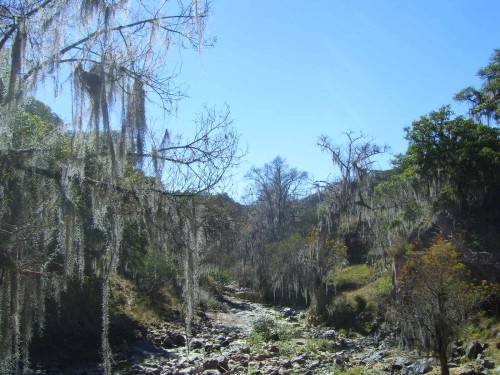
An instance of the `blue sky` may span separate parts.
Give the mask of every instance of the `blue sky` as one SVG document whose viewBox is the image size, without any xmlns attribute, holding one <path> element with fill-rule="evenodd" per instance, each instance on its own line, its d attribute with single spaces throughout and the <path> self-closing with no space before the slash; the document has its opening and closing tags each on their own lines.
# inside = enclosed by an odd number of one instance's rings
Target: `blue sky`
<svg viewBox="0 0 500 375">
<path fill-rule="evenodd" d="M 494 49 L 500 47 L 500 1 L 355 1 L 319 0 L 315 1 L 275 0 L 219 0 L 214 2 L 214 13 L 207 32 L 217 37 L 216 47 L 204 50 L 201 56 L 184 52 L 181 79 L 189 88 L 190 99 L 181 103 L 177 122 L 183 123 L 204 104 L 215 105 L 228 104 L 243 146 L 248 146 L 248 155 L 237 176 L 235 194 L 240 194 L 244 187 L 243 175 L 252 165 L 261 166 L 279 155 L 285 158 L 290 166 L 308 172 L 317 180 L 334 178 L 336 174 L 327 154 L 322 153 L 315 144 L 320 134 L 327 134 L 337 143 L 342 143 L 341 133 L 350 130 L 361 131 L 374 138 L 377 143 L 390 145 L 393 153 L 405 152 L 407 146 L 403 129 L 421 116 L 451 102 L 453 95 L 466 86 L 480 84 L 476 76 L 477 70 L 487 64 Z M 378 168 L 388 168 L 389 157 L 379 159 Z M 457 105 L 457 112 L 465 110 Z"/>
<path fill-rule="evenodd" d="M 228 193 L 239 200 L 247 183 L 243 176 L 253 166 L 261 167 L 279 155 L 287 160 L 290 166 L 309 173 L 316 180 L 333 179 L 337 174 L 328 156 L 315 145 L 321 134 L 329 135 L 337 145 L 343 142 L 342 131 L 362 131 L 378 143 L 390 145 L 393 154 L 404 152 L 407 146 L 403 129 L 421 116 L 452 102 L 453 95 L 465 86 L 481 84 L 476 76 L 477 70 L 486 65 L 494 49 L 500 47 L 500 1 L 496 0 L 417 0 L 214 0 L 213 15 L 208 24 L 207 35 L 217 37 L 216 45 L 203 51 L 201 55 L 188 49 L 172 54 L 172 64 L 179 64 L 178 57 L 182 57 L 182 70 L 176 82 L 186 87 L 190 98 L 181 102 L 176 117 L 167 119 L 167 126 L 188 133 L 196 114 L 205 106 L 230 106 L 235 127 L 240 134 L 242 148 L 248 147 L 247 157 L 235 174 L 235 187 Z M 390 155 L 380 159 L 376 166 L 381 169 L 389 168 Z M 156 123 L 164 119 L 156 114 Z M 456 106 L 458 112 L 466 110 L 462 107 Z"/>
</svg>

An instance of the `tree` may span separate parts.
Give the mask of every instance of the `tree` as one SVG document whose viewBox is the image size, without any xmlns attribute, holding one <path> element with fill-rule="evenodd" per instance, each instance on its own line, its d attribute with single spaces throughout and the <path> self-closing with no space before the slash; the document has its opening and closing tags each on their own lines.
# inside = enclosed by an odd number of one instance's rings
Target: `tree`
<svg viewBox="0 0 500 375">
<path fill-rule="evenodd" d="M 397 298 L 393 306 L 392 317 L 401 330 L 402 337 L 407 345 L 431 352 L 439 358 L 442 375 L 449 375 L 448 355 L 452 341 L 456 339 L 467 321 L 473 308 L 478 302 L 480 293 L 467 282 L 465 266 L 459 261 L 459 256 L 452 244 L 439 237 L 432 246 L 424 253 L 414 253 L 409 255 L 409 259 L 400 276 Z"/>
<path fill-rule="evenodd" d="M 340 175 L 335 182 L 325 181 L 326 186 L 323 186 L 323 193 L 325 197 L 326 207 L 323 211 L 318 211 L 318 223 L 316 247 L 316 292 L 316 314 L 320 316 L 326 312 L 327 301 L 326 288 L 326 277 L 325 266 L 331 244 L 336 244 L 335 248 L 344 249 L 344 234 L 351 234 L 351 222 L 357 222 L 358 227 L 362 222 L 362 213 L 372 208 L 368 205 L 367 194 L 372 184 L 372 179 L 370 173 L 372 171 L 373 157 L 388 150 L 388 146 L 377 146 L 362 133 L 356 134 L 350 131 L 343 134 L 348 138 L 345 144 L 337 145 L 326 135 L 320 136 L 317 145 L 324 151 L 330 154 L 334 167 L 339 169 Z M 353 251 L 349 256 L 353 258 Z"/>
<path fill-rule="evenodd" d="M 174 247 L 174 229 L 183 223 L 193 233 L 184 233 L 185 249 L 199 246 L 199 217 L 181 219 L 177 209 L 197 194 L 210 191 L 219 185 L 238 158 L 237 134 L 232 130 L 228 107 L 220 111 L 208 109 L 196 119 L 192 137 L 176 136 L 166 129 L 148 139 L 148 107 L 155 104 L 168 114 L 185 94 L 175 86 L 176 68 L 168 69 L 167 55 L 174 45 L 191 47 L 197 50 L 212 43 L 203 38 L 203 31 L 210 7 L 207 1 L 169 1 L 45 0 L 41 1 L 5 1 L 0 6 L 0 190 L 0 219 L 3 252 L 0 285 L 0 372 L 10 373 L 29 367 L 28 348 L 34 325 L 43 325 L 43 301 L 49 284 L 55 295 L 64 289 L 66 281 L 90 271 L 102 280 L 102 347 L 104 372 L 111 373 L 110 349 L 107 337 L 109 322 L 109 298 L 111 277 L 118 266 L 125 226 L 130 224 L 144 227 L 148 235 L 148 245 L 155 251 L 167 251 Z M 16 117 L 26 98 L 50 79 L 56 92 L 67 90 L 72 104 L 72 128 L 62 128 L 55 118 L 48 116 L 44 122 L 33 116 Z M 53 140 L 52 134 L 68 142 L 62 146 Z M 20 142 L 14 134 L 20 131 L 27 136 Z M 51 115 L 40 106 L 37 116 Z"/>
<path fill-rule="evenodd" d="M 341 226 L 344 222 L 344 230 L 348 231 L 350 221 L 352 216 L 357 214 L 358 218 L 358 224 L 361 220 L 361 213 L 365 210 L 370 208 L 366 199 L 367 188 L 370 181 L 370 172 L 372 171 L 373 157 L 386 152 L 389 150 L 389 146 L 380 146 L 376 144 L 363 133 L 355 134 L 351 131 L 344 133 L 347 140 L 345 144 L 335 145 L 328 136 L 324 135 L 320 136 L 318 142 L 318 146 L 324 151 L 330 154 L 334 167 L 339 169 L 340 175 L 336 181 L 332 182 L 326 182 L 326 195 L 328 203 L 328 214 L 330 218 L 336 220 L 337 231 L 341 231 Z M 333 229 L 331 222 L 330 229 Z"/>
<path fill-rule="evenodd" d="M 299 198 L 303 196 L 307 179 L 307 173 L 298 171 L 294 168 L 290 168 L 284 159 L 278 156 L 271 162 L 266 164 L 261 168 L 252 167 L 246 176 L 252 183 L 251 194 L 254 198 L 258 209 L 262 211 L 262 217 L 265 223 L 267 229 L 270 242 L 282 240 L 288 233 L 289 227 L 293 218 L 292 213 L 293 204 Z"/>
<path fill-rule="evenodd" d="M 455 100 L 462 102 L 468 102 L 470 106 L 470 115 L 478 122 L 484 119 L 488 125 L 492 119 L 498 124 L 500 124 L 500 49 L 495 49 L 489 63 L 486 67 L 479 70 L 477 75 L 485 81 L 479 91 L 473 87 L 467 87 L 455 95 Z"/>
<path fill-rule="evenodd" d="M 500 176 L 498 172 L 500 165 L 500 130 L 476 122 L 472 119 L 467 119 L 462 116 L 455 117 L 449 106 L 445 106 L 413 122 L 411 127 L 405 127 L 406 138 L 409 142 L 408 152 L 400 161 L 400 166 L 405 169 L 411 169 L 436 191 L 440 191 L 446 186 L 451 186 L 453 193 L 459 204 L 469 207 L 480 206 L 486 203 L 492 204 L 497 200 Z"/>
</svg>

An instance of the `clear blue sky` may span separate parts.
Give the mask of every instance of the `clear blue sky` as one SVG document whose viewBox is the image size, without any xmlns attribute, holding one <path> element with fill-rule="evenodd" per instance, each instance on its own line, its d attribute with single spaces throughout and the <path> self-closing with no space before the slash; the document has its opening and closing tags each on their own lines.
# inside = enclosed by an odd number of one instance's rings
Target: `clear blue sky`
<svg viewBox="0 0 500 375">
<path fill-rule="evenodd" d="M 403 128 L 421 116 L 451 102 L 453 95 L 465 86 L 481 84 L 476 76 L 477 70 L 486 65 L 494 49 L 500 47 L 500 0 L 310 0 L 214 0 L 213 16 L 208 25 L 207 35 L 218 37 L 216 45 L 203 51 L 201 55 L 189 50 L 181 50 L 182 70 L 177 82 L 187 87 L 190 98 L 181 102 L 177 117 L 168 120 L 167 125 L 187 132 L 196 113 L 205 105 L 230 105 L 235 127 L 240 134 L 242 147 L 248 147 L 248 153 L 235 178 L 236 186 L 230 194 L 238 199 L 246 185 L 243 176 L 253 166 L 261 167 L 279 155 L 286 159 L 290 166 L 308 172 L 316 180 L 335 178 L 336 172 L 327 156 L 315 145 L 320 134 L 327 134 L 337 143 L 342 143 L 341 133 L 349 130 L 361 131 L 375 138 L 375 143 L 391 145 L 392 153 L 403 153 L 407 148 Z M 381 158 L 377 166 L 382 169 L 388 168 L 390 157 Z M 172 60 L 175 65 L 178 56 L 174 53 Z"/>
<path fill-rule="evenodd" d="M 243 145 L 248 145 L 248 154 L 239 174 L 238 191 L 243 189 L 245 182 L 240 180 L 252 165 L 261 166 L 280 154 L 292 167 L 307 171 L 316 179 L 332 178 L 336 174 L 327 155 L 321 152 L 315 144 L 319 135 L 327 134 L 336 142 L 342 142 L 341 133 L 348 130 L 361 131 L 375 138 L 377 143 L 390 145 L 393 153 L 405 152 L 407 146 L 402 129 L 420 116 L 451 102 L 453 95 L 466 86 L 479 84 L 476 74 L 478 69 L 486 65 L 494 49 L 500 47 L 500 0 L 452 1 L 421 0 L 417 1 L 277 0 L 218 0 L 213 3 L 214 14 L 207 31 L 218 39 L 214 48 L 204 50 L 201 57 L 193 53 L 184 54 L 181 81 L 188 85 L 190 98 L 180 104 L 179 121 L 183 122 L 204 104 L 215 105 L 228 104 Z M 386 158 L 378 164 L 383 169 L 389 165 Z"/>
</svg>

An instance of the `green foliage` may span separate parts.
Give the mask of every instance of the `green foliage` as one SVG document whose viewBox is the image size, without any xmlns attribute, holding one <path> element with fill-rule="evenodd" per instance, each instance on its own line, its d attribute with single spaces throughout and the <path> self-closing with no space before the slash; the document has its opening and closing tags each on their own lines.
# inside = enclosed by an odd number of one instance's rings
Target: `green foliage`
<svg viewBox="0 0 500 375">
<path fill-rule="evenodd" d="M 333 282 L 337 283 L 337 291 L 340 292 L 349 290 L 358 289 L 374 280 L 376 276 L 376 270 L 372 267 L 366 264 L 360 264 L 356 265 L 347 266 L 336 272 Z"/>
<path fill-rule="evenodd" d="M 452 244 L 439 237 L 432 246 L 425 253 L 415 253 L 411 254 L 399 280 L 399 291 L 398 300 L 394 307 L 392 318 L 400 328 L 407 345 L 427 351 L 433 352 L 440 360 L 443 373 L 447 373 L 447 359 L 449 346 L 454 339 L 458 338 L 473 310 L 484 297 L 483 288 L 475 287 L 468 282 L 465 266 L 459 261 L 459 256 Z"/>
<path fill-rule="evenodd" d="M 273 316 L 268 314 L 263 314 L 253 321 L 252 326 L 252 331 L 251 335 L 249 339 L 251 342 L 266 341 L 274 340 L 279 341 L 289 339 L 293 337 L 296 334 L 293 328 L 293 326 L 285 322 L 280 321 L 280 320 Z"/>
<path fill-rule="evenodd" d="M 478 71 L 478 76 L 484 80 L 481 90 L 478 90 L 472 87 L 468 87 L 462 90 L 455 96 L 455 100 L 468 102 L 470 106 L 470 114 L 478 120 L 485 119 L 489 122 L 492 118 L 497 124 L 500 123 L 500 49 L 496 49 L 491 57 L 488 65 Z"/>
<path fill-rule="evenodd" d="M 409 142 L 409 147 L 405 157 L 401 161 L 400 166 L 404 169 L 413 170 L 426 181 L 436 183 L 440 186 L 447 184 L 453 189 L 454 196 L 457 201 L 465 206 L 473 206 L 494 200 L 498 193 L 498 188 L 500 181 L 500 130 L 484 125 L 475 123 L 473 119 L 467 119 L 462 116 L 454 117 L 449 105 L 422 117 L 418 121 L 414 121 L 411 127 L 405 128 L 406 138 Z"/>
</svg>

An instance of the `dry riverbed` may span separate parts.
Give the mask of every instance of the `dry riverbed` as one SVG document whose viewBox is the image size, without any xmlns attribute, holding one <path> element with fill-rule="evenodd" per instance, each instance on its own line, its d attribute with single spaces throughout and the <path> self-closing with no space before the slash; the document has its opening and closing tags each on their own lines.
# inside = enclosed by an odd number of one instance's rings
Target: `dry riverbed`
<svg viewBox="0 0 500 375">
<path fill-rule="evenodd" d="M 194 374 L 214 375 L 223 374 L 267 374 L 271 375 L 298 374 L 439 374 L 439 367 L 435 361 L 396 348 L 391 340 L 340 334 L 327 327 L 307 327 L 304 311 L 266 306 L 238 298 L 236 289 L 228 288 L 226 293 L 219 298 L 219 309 L 206 313 L 200 313 L 196 316 L 191 335 L 187 335 L 181 323 L 164 323 L 148 332 L 138 341 L 115 348 L 114 373 L 122 375 L 143 374 L 155 375 Z M 453 360 L 451 374 L 487 374 L 500 373 L 495 364 L 487 358 L 488 351 L 496 348 L 476 347 L 471 360 L 468 345 L 464 343 Z M 83 368 L 39 370 L 35 373 L 48 375 L 63 374 L 79 374 L 94 375 L 103 372 L 97 367 L 91 368 L 87 366 Z M 260 334 L 255 333 L 256 328 Z"/>
</svg>

